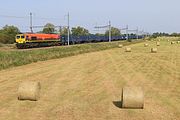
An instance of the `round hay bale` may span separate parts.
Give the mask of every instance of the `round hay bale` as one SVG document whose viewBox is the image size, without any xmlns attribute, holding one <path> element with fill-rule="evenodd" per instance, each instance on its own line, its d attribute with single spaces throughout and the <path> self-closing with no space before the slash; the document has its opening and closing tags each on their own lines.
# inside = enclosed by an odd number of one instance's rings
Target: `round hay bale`
<svg viewBox="0 0 180 120">
<path fill-rule="evenodd" d="M 131 52 L 131 48 L 130 47 L 126 47 L 125 50 L 125 52 Z"/>
<path fill-rule="evenodd" d="M 174 40 L 173 42 L 172 40 L 171 44 L 175 44 Z"/>
<path fill-rule="evenodd" d="M 151 48 L 151 53 L 157 53 L 157 48 Z"/>
<path fill-rule="evenodd" d="M 18 100 L 28 100 L 35 101 L 39 100 L 40 96 L 40 88 L 41 90 L 40 82 L 24 81 L 26 82 L 22 82 L 19 86 L 18 91 Z"/>
<path fill-rule="evenodd" d="M 121 48 L 124 46 L 121 44 L 119 44 L 118 47 Z"/>
<path fill-rule="evenodd" d="M 177 45 L 178 43 L 179 45 L 180 41 L 177 41 Z"/>
<path fill-rule="evenodd" d="M 146 43 L 145 42 L 144 47 L 148 47 L 149 45 L 150 44 Z"/>
<path fill-rule="evenodd" d="M 141 87 L 124 87 L 122 91 L 122 108 L 130 108 L 139 109 L 143 109 L 144 105 L 144 95 L 143 91 Z"/>
<path fill-rule="evenodd" d="M 156 45 L 159 46 L 160 46 L 160 42 L 157 42 Z"/>
</svg>

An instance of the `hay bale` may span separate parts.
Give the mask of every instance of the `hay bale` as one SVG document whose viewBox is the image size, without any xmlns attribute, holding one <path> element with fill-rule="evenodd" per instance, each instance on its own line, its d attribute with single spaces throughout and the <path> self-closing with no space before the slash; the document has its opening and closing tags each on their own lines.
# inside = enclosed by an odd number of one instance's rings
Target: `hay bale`
<svg viewBox="0 0 180 120">
<path fill-rule="evenodd" d="M 173 42 L 172 40 L 171 44 L 175 44 L 174 40 Z"/>
<path fill-rule="evenodd" d="M 125 52 L 131 52 L 131 48 L 130 47 L 126 47 L 125 50 Z"/>
<path fill-rule="evenodd" d="M 124 46 L 121 44 L 119 44 L 118 47 L 121 48 Z"/>
<path fill-rule="evenodd" d="M 150 44 L 146 43 L 145 42 L 144 47 L 148 47 L 149 45 Z"/>
<path fill-rule="evenodd" d="M 157 53 L 157 48 L 151 48 L 151 53 Z"/>
<path fill-rule="evenodd" d="M 180 41 L 177 41 L 177 45 L 178 43 L 179 45 Z"/>
<path fill-rule="evenodd" d="M 25 81 L 27 82 L 23 82 L 19 85 L 18 92 L 18 100 L 28 100 L 35 101 L 39 100 L 40 96 L 40 88 L 41 90 L 40 82 Z"/>
<path fill-rule="evenodd" d="M 124 87 L 122 91 L 122 108 L 130 108 L 139 109 L 143 109 L 144 105 L 144 95 L 143 91 L 141 87 Z"/>
<path fill-rule="evenodd" d="M 159 46 L 160 46 L 160 42 L 157 42 L 156 45 Z"/>
</svg>

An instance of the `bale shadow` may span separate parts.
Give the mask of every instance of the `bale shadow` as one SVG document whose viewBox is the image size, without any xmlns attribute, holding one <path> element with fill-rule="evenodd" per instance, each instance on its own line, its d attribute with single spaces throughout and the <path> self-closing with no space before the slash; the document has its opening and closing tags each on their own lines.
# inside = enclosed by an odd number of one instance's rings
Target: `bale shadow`
<svg viewBox="0 0 180 120">
<path fill-rule="evenodd" d="M 113 103 L 116 107 L 121 108 L 122 108 L 122 101 L 113 101 Z"/>
</svg>

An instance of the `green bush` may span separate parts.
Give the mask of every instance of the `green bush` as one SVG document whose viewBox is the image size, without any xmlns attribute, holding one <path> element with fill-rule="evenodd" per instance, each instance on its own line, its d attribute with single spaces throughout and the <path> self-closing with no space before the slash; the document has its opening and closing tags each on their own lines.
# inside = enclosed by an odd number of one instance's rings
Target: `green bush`
<svg viewBox="0 0 180 120">
<path fill-rule="evenodd" d="M 9 26 L 7 25 L 3 27 L 4 28 L 0 30 L 0 43 L 9 44 L 11 44 L 15 42 L 15 38 L 16 34 L 20 33 L 19 29 L 18 28 L 14 26 Z"/>
<path fill-rule="evenodd" d="M 4 43 L 3 45 L 0 41 L 0 47 L 4 47 Z"/>
</svg>

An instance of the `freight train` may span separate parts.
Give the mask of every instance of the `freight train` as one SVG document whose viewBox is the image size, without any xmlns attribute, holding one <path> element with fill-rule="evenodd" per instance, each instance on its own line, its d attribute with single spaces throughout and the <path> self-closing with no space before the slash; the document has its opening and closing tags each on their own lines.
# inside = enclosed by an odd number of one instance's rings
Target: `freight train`
<svg viewBox="0 0 180 120">
<path fill-rule="evenodd" d="M 20 34 L 16 35 L 16 45 L 18 49 L 27 48 L 37 47 L 48 46 L 66 45 L 68 43 L 68 39 L 67 36 L 63 36 L 56 34 L 48 34 L 30 33 L 26 33 L 24 34 Z M 69 43 L 72 44 L 90 43 L 97 42 L 107 42 L 109 41 L 109 37 L 107 36 L 102 36 L 90 35 L 88 36 L 70 36 Z M 120 36 L 112 36 L 111 39 L 112 41 L 125 40 L 126 40 L 126 35 L 122 35 Z M 137 39 L 137 36 L 135 35 L 130 35 L 129 34 L 128 39 Z M 138 39 L 142 39 L 144 37 L 142 36 L 138 36 Z"/>
</svg>

